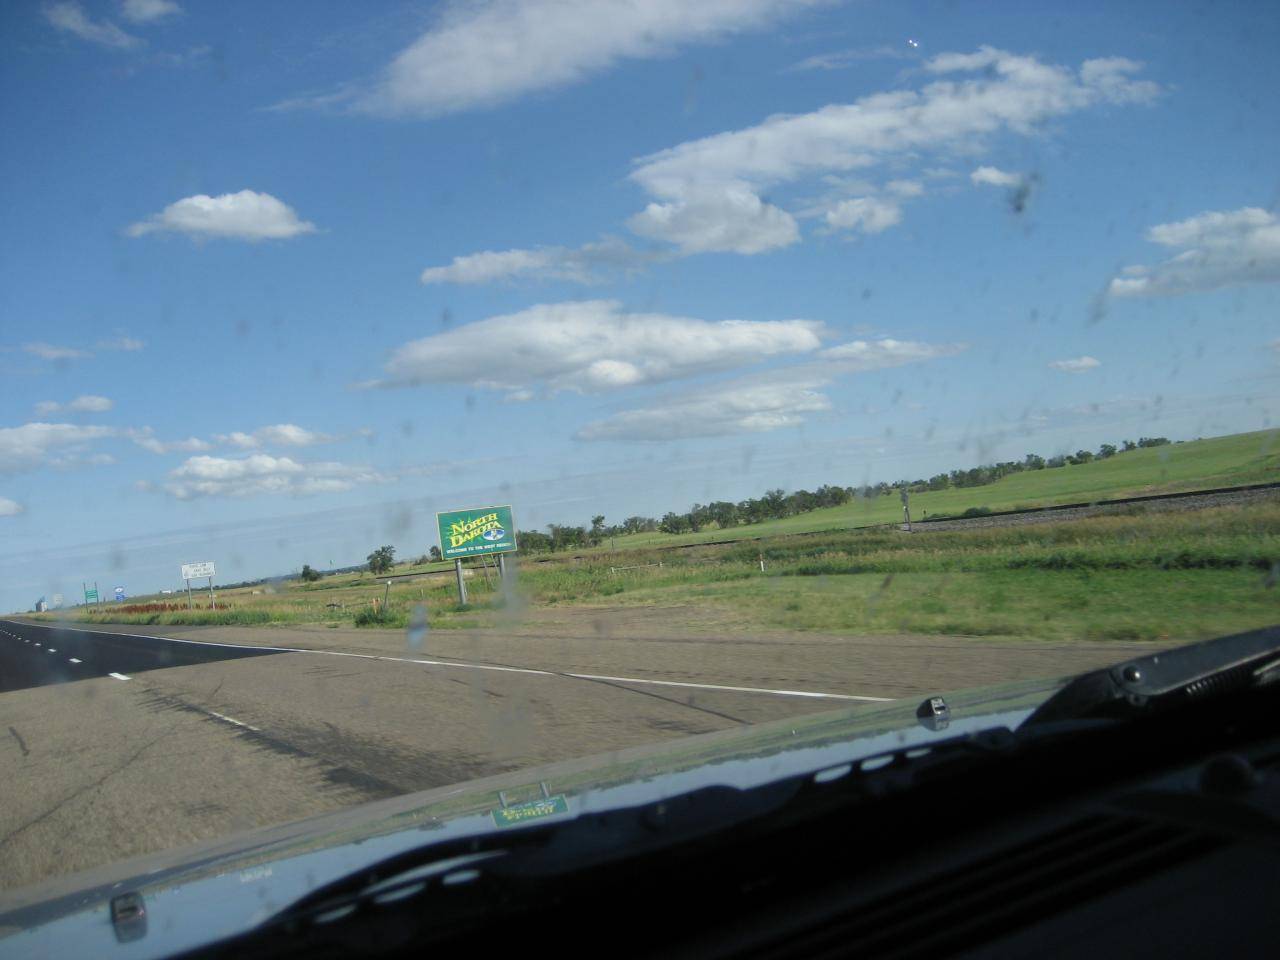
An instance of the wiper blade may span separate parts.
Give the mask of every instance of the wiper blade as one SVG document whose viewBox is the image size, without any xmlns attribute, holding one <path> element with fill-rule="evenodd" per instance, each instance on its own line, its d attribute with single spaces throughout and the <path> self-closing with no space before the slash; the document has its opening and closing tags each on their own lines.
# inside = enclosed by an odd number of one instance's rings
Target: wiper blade
<svg viewBox="0 0 1280 960">
<path fill-rule="evenodd" d="M 1020 726 L 1019 730 L 1067 720 L 1124 716 L 1213 697 L 1280 679 L 1280 627 L 1273 627 L 1222 637 L 1148 655 L 1078 676 L 1037 708 Z"/>
</svg>

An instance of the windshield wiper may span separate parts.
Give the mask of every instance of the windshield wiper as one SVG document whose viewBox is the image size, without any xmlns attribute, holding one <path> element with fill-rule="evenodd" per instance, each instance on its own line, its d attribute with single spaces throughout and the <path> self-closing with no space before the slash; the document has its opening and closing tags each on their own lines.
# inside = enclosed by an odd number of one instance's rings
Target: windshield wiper
<svg viewBox="0 0 1280 960">
<path fill-rule="evenodd" d="M 1037 708 L 1020 726 L 1020 730 L 1066 721 L 1099 718 L 1117 718 L 1180 705 L 1242 690 L 1280 679 L 1280 627 L 1273 627 L 1222 637 L 1129 660 L 1114 666 L 1079 675 Z"/>
</svg>

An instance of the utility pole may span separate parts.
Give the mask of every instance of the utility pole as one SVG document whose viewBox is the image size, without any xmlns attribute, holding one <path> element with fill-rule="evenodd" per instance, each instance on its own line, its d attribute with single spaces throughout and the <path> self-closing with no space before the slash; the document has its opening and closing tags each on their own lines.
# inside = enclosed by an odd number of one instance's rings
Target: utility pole
<svg viewBox="0 0 1280 960">
<path fill-rule="evenodd" d="M 911 523 L 909 511 L 909 496 L 907 487 L 903 486 L 900 490 L 901 501 L 903 506 L 904 518 L 907 532 L 911 532 Z"/>
</svg>

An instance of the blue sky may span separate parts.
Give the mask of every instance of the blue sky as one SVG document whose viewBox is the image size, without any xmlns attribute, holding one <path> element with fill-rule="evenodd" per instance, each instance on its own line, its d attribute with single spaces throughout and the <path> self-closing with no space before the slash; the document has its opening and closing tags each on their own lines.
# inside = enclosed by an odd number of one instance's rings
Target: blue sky
<svg viewBox="0 0 1280 960">
<path fill-rule="evenodd" d="M 1265 3 L 1193 12 L 1164 4 L 1090 5 L 1064 16 L 1057 5 L 795 2 L 783 0 L 289 4 L 86 1 L 6 4 L 0 41 L 0 609 L 90 581 L 136 593 L 174 584 L 180 562 L 214 558 L 224 581 L 357 561 L 383 541 L 416 556 L 434 542 L 433 511 L 500 500 L 513 503 L 520 527 L 649 513 L 781 487 L 899 479 L 1033 451 L 1047 454 L 1145 434 L 1186 438 L 1270 427 L 1277 417 L 1280 146 L 1280 11 Z"/>
</svg>

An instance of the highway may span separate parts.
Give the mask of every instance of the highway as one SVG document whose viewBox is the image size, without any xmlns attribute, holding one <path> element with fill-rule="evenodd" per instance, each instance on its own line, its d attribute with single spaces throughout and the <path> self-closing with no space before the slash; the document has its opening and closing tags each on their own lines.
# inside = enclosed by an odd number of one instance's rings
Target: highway
<svg viewBox="0 0 1280 960">
<path fill-rule="evenodd" d="M 869 707 L 881 701 L 1012 679 L 1061 675 L 1112 662 L 1138 648 L 1123 644 L 990 643 L 969 638 L 855 637 L 801 634 L 687 636 L 661 632 L 651 611 L 611 622 L 603 614 L 482 631 L 440 630 L 416 644 L 399 631 L 309 628 L 61 627 L 0 619 L 0 885 L 1 891 L 121 859 L 500 772 L 817 711 Z"/>
<path fill-rule="evenodd" d="M 248 656 L 262 656 L 266 652 L 253 649 L 173 642 L 151 638 L 52 629 L 8 620 L 0 625 L 0 692 L 106 676 L 119 677 L 141 671 L 196 664 Z"/>
</svg>

